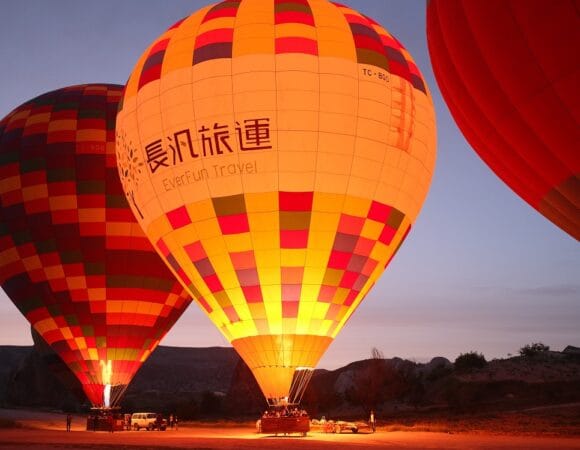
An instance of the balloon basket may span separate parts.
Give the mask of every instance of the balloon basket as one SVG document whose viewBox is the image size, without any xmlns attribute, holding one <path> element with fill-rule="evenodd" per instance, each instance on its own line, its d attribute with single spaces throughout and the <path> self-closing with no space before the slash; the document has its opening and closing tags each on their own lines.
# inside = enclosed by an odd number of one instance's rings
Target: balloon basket
<svg viewBox="0 0 580 450">
<path fill-rule="evenodd" d="M 276 436 L 281 435 L 298 434 L 305 437 L 310 429 L 310 418 L 307 412 L 296 407 L 275 407 L 267 410 L 257 422 L 257 432 L 263 434 L 274 435 Z"/>
</svg>

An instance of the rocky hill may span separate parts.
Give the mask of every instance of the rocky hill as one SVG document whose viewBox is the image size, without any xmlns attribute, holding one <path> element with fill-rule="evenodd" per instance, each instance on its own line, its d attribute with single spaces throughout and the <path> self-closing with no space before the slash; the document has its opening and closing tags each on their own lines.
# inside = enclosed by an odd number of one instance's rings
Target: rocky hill
<svg viewBox="0 0 580 450">
<path fill-rule="evenodd" d="M 219 398 L 225 396 L 232 386 L 234 376 L 241 362 L 240 358 L 232 348 L 189 348 L 159 347 L 143 365 L 125 393 L 123 406 L 128 410 L 170 409 L 179 409 L 180 405 L 196 405 L 204 395 L 214 395 Z M 42 407 L 78 411 L 88 408 L 81 386 L 65 364 L 46 346 L 35 339 L 35 345 L 31 347 L 0 346 L 0 406 Z"/>
<path fill-rule="evenodd" d="M 8 389 L 11 384 L 11 380 L 14 375 L 14 371 L 19 367 L 26 357 L 31 351 L 31 347 L 9 346 L 0 346 L 0 405 L 2 404 L 8 393 Z"/>
<path fill-rule="evenodd" d="M 492 361 L 477 368 L 457 368 L 447 359 L 438 357 L 423 365 L 398 358 L 388 359 L 377 358 L 354 362 L 336 370 L 316 370 L 302 403 L 313 415 L 344 418 L 364 416 L 372 408 L 385 417 L 392 414 L 400 417 L 405 414 L 462 413 L 511 410 L 557 404 L 580 402 L 580 358 L 577 352 L 543 352 L 532 357 L 517 357 Z M 241 417 L 254 417 L 266 406 L 251 373 L 232 348 L 187 348 L 159 347 L 145 363 L 127 390 L 122 405 L 124 411 L 147 410 L 175 412 L 182 418 Z M 88 408 L 80 387 L 59 359 L 37 343 L 34 347 L 0 346 L 0 406 L 19 406 L 52 408 L 81 411 Z"/>
</svg>

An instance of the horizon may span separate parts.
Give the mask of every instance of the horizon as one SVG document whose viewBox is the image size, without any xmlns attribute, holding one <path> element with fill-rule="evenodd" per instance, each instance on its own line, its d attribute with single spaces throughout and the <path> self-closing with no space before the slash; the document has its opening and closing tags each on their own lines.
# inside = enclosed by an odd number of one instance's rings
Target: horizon
<svg viewBox="0 0 580 450">
<path fill-rule="evenodd" d="M 397 359 L 406 361 L 421 365 L 426 365 L 438 358 L 443 358 L 453 364 L 456 358 L 452 359 L 436 354 L 430 357 L 401 357 L 396 355 L 389 357 L 384 356 L 380 359 L 387 361 Z M 166 345 L 160 344 L 155 350 L 159 348 L 170 349 L 202 350 L 221 349 L 231 349 L 235 352 L 231 345 L 221 346 L 217 345 L 205 347 L 179 346 L 175 345 Z M 331 368 L 323 367 L 319 364 L 314 370 L 320 370 L 335 371 L 357 362 L 374 359 L 373 355 L 348 361 L 339 366 Z M 487 363 L 495 361 L 503 361 L 515 358 L 526 358 L 526 356 L 520 354 L 520 348 L 513 354 L 508 353 L 505 357 L 489 358 L 483 355 Z M 35 344 L 27 345 L 6 345 L 0 344 L 0 348 L 27 348 L 32 349 Z M 549 347 L 545 352 L 554 353 L 559 353 L 563 354 L 565 349 L 569 347 L 580 348 L 569 344 L 560 350 Z M 458 357 L 465 354 L 471 353 L 474 351 L 466 351 L 460 353 Z"/>
</svg>

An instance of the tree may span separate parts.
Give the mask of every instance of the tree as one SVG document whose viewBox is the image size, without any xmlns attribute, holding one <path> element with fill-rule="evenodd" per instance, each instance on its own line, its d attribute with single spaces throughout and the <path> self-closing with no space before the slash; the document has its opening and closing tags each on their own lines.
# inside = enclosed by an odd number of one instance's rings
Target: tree
<svg viewBox="0 0 580 450">
<path fill-rule="evenodd" d="M 529 344 L 521 348 L 520 348 L 519 352 L 522 357 L 532 358 L 549 351 L 549 346 L 539 342 L 535 343 Z"/>
<path fill-rule="evenodd" d="M 371 359 L 376 361 L 377 360 L 385 360 L 383 352 L 378 349 L 375 347 L 373 347 L 371 351 Z"/>
<path fill-rule="evenodd" d="M 465 353 L 460 354 L 456 359 L 454 363 L 456 371 L 469 371 L 475 369 L 479 369 L 484 367 L 488 364 L 483 354 L 472 351 L 471 352 Z"/>
</svg>

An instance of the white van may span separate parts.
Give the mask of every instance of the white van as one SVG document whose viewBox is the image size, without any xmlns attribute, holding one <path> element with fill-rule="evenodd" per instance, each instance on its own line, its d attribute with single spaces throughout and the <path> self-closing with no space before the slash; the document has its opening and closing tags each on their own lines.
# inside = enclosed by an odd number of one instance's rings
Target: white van
<svg viewBox="0 0 580 450">
<path fill-rule="evenodd" d="M 165 431 L 167 427 L 167 421 L 163 418 L 161 414 L 149 412 L 143 413 L 133 413 L 131 417 L 131 428 L 136 431 L 138 431 L 143 428 L 149 431 L 156 430 Z"/>
</svg>

